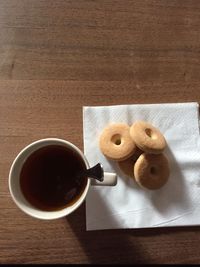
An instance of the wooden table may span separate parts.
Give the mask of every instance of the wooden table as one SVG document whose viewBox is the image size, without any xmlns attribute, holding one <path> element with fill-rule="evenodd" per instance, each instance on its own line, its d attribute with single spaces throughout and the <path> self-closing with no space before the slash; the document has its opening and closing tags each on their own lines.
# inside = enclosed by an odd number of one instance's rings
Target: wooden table
<svg viewBox="0 0 200 267">
<path fill-rule="evenodd" d="M 55 137 L 67 139 L 83 149 L 82 120 L 82 105 L 98 105 L 200 101 L 200 0 L 154 1 L 126 1 L 79 1 L 0 0 L 0 263 L 200 263 L 200 227 L 167 228 L 131 230 L 107 230 L 86 232 L 85 227 L 85 203 L 69 217 L 53 221 L 40 221 L 30 217 L 17 208 L 10 196 L 8 188 L 8 174 L 11 163 L 17 154 L 24 146 L 37 139 L 48 137 Z"/>
</svg>

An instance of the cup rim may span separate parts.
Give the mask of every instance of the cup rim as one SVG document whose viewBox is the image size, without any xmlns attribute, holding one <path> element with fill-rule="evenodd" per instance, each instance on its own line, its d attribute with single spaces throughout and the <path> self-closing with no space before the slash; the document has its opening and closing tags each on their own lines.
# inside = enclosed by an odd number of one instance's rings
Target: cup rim
<svg viewBox="0 0 200 267">
<path fill-rule="evenodd" d="M 25 157 L 26 158 L 32 154 L 35 151 L 42 147 L 47 145 L 48 147 L 48 142 L 51 143 L 58 143 L 62 145 L 62 144 L 71 148 L 79 154 L 84 162 L 87 168 L 89 168 L 89 163 L 86 158 L 83 152 L 75 145 L 69 141 L 63 139 L 51 137 L 47 138 L 39 139 L 35 141 L 34 141 L 27 145 L 23 148 L 21 150 L 15 157 L 11 165 L 9 172 L 8 185 L 11 196 L 16 205 L 24 212 L 32 217 L 34 217 L 40 219 L 47 220 L 58 219 L 66 216 L 73 212 L 83 203 L 85 199 L 91 183 L 91 181 L 89 177 L 87 183 L 83 192 L 75 203 L 70 206 L 64 208 L 59 210 L 51 211 L 40 210 L 33 206 L 27 200 L 27 203 L 31 206 L 33 210 L 38 211 L 35 213 L 30 211 L 26 209 L 24 205 L 21 205 L 18 200 L 15 194 L 13 187 L 11 183 L 14 178 L 13 176 L 13 172 L 16 165 L 20 159 L 20 157 L 24 155 L 28 149 L 30 149 L 35 146 L 40 144 L 42 145 L 38 147 L 29 152 Z M 23 194 L 20 190 L 20 194 L 22 194 L 23 196 Z M 40 215 L 37 214 L 39 213 Z"/>
</svg>

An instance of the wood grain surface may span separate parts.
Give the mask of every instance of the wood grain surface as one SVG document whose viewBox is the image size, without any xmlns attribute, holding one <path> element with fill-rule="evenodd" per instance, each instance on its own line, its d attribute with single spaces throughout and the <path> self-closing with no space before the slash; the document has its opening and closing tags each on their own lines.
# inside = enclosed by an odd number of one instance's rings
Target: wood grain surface
<svg viewBox="0 0 200 267">
<path fill-rule="evenodd" d="M 24 146 L 37 139 L 48 137 L 55 137 L 67 139 L 83 150 L 82 119 L 82 105 L 98 105 L 200 101 L 200 1 L 196 0 L 155 1 L 151 0 L 119 1 L 110 0 L 106 1 L 82 1 L 0 0 L 0 263 L 200 263 L 200 227 L 161 228 L 155 229 L 85 231 L 85 202 L 77 211 L 66 218 L 53 221 L 40 221 L 30 217 L 17 208 L 11 198 L 8 188 L 8 175 L 11 164 L 17 154 Z"/>
</svg>

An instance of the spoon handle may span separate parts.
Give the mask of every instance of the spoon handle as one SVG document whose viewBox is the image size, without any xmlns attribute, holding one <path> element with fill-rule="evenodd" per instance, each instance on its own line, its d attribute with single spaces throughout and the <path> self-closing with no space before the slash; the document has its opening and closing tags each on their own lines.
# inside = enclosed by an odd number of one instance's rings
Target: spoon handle
<svg viewBox="0 0 200 267">
<path fill-rule="evenodd" d="M 89 169 L 88 168 L 85 172 L 85 176 L 86 175 L 91 178 L 93 178 L 101 182 L 104 180 L 104 171 L 102 165 L 99 163 L 97 164 L 93 167 Z"/>
</svg>

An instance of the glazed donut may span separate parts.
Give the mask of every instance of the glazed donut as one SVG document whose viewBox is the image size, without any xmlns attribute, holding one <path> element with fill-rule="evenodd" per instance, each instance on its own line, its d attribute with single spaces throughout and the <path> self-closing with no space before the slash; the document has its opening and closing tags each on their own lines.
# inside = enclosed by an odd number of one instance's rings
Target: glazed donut
<svg viewBox="0 0 200 267">
<path fill-rule="evenodd" d="M 134 141 L 137 146 L 142 150 L 147 153 L 157 154 L 162 153 L 166 146 L 166 141 L 163 135 L 159 130 L 149 123 L 144 121 L 136 121 L 130 128 L 130 134 Z"/>
<path fill-rule="evenodd" d="M 118 161 L 124 160 L 129 157 L 135 152 L 136 148 L 136 146 L 133 140 L 130 136 L 130 128 L 127 124 L 121 123 L 115 123 L 109 125 L 105 128 L 103 130 L 100 136 L 99 142 L 99 146 L 101 151 L 107 158 Z"/>
<path fill-rule="evenodd" d="M 124 174 L 130 178 L 136 179 L 134 177 L 134 165 L 138 158 L 143 152 L 144 151 L 142 151 L 138 148 L 136 148 L 136 150 L 134 154 L 132 156 L 125 160 L 121 161 L 118 162 L 118 165 L 120 169 Z"/>
<path fill-rule="evenodd" d="M 142 153 L 136 162 L 134 166 L 134 176 L 136 181 L 141 187 L 146 188 L 152 190 L 158 189 L 163 186 L 167 181 L 170 173 L 168 160 L 167 159 L 164 155 L 165 154 L 157 154 L 159 155 L 152 154 Z"/>
</svg>

